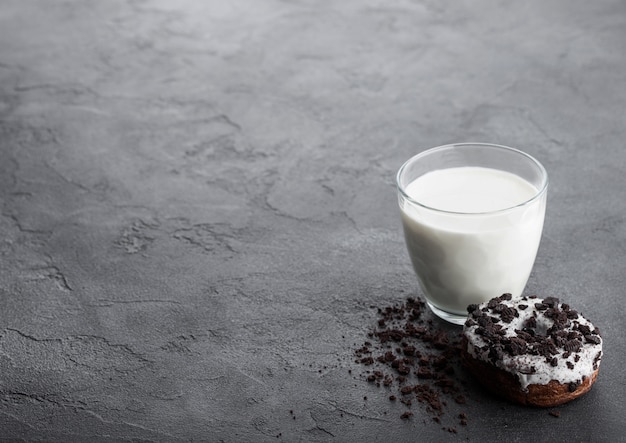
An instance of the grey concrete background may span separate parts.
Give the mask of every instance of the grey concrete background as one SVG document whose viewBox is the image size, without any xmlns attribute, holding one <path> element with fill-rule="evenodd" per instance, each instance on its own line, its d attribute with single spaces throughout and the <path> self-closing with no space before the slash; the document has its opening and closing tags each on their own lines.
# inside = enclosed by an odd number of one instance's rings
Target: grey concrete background
<svg viewBox="0 0 626 443">
<path fill-rule="evenodd" d="M 626 232 L 626 149 L 626 3 L 618 0 L 501 2 L 378 0 L 352 1 L 87 1 L 1 0 L 0 9 L 0 437 L 9 441 L 412 441 L 618 441 L 624 439 L 625 359 L 624 307 Z M 426 148 L 454 141 L 485 141 L 518 147 L 541 159 L 551 176 L 546 226 L 528 292 L 561 297 L 594 321 L 606 338 L 600 378 L 588 395 L 560 409 L 561 417 L 501 402 L 470 386 L 469 425 L 447 434 L 418 407 L 406 422 L 381 390 L 364 381 L 353 354 L 377 319 L 373 306 L 389 305 L 419 294 L 403 243 L 394 187 L 394 173 L 405 159 Z"/>
</svg>

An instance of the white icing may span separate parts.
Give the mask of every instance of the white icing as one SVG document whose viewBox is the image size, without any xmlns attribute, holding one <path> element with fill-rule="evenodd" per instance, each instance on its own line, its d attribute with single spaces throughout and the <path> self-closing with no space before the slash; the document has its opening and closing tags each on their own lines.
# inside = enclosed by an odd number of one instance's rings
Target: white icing
<svg viewBox="0 0 626 443">
<path fill-rule="evenodd" d="M 555 355 L 558 361 L 557 366 L 552 366 L 545 356 L 526 354 L 514 356 L 504 353 L 502 359 L 496 362 L 497 367 L 517 376 L 523 390 L 527 391 L 529 385 L 534 384 L 544 385 L 554 380 L 562 384 L 573 383 L 580 383 L 595 372 L 594 364 L 599 367 L 602 351 L 602 340 L 600 336 L 596 335 L 600 340 L 599 344 L 589 343 L 583 339 L 581 349 L 577 352 L 572 352 L 567 358 L 563 358 L 564 349 L 558 348 L 559 353 Z M 519 312 L 519 317 L 515 317 L 509 324 L 501 320 L 498 324 L 503 326 L 506 332 L 505 337 L 516 337 L 515 329 L 522 330 L 525 321 L 536 312 L 537 327 L 534 328 L 537 335 L 545 335 L 547 331 L 555 322 L 543 314 L 547 311 L 540 311 L 535 308 L 535 303 L 541 303 L 543 299 L 533 298 L 515 297 L 510 300 L 503 300 L 499 302 L 514 308 Z M 472 357 L 490 364 L 488 344 L 481 335 L 476 333 L 477 325 L 469 326 L 465 325 L 464 334 L 468 342 L 468 352 Z M 587 326 L 593 331 L 596 327 L 579 313 L 578 318 L 570 320 L 571 324 L 567 331 L 576 323 Z M 517 309 L 520 304 L 529 306 L 525 310 Z M 529 369 L 534 366 L 535 373 L 525 373 Z M 489 311 L 488 315 L 498 317 L 498 314 Z M 573 368 L 568 367 L 567 362 L 573 363 Z M 488 303 L 482 303 L 479 307 L 484 308 Z M 562 309 L 562 303 L 557 305 Z M 580 356 L 576 362 L 576 355 Z M 599 353 L 600 357 L 596 360 Z"/>
</svg>

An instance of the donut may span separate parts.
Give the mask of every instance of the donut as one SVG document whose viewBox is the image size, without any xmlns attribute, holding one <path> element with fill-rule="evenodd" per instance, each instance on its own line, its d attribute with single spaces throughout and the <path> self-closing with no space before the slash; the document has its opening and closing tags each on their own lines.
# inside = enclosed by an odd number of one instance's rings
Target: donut
<svg viewBox="0 0 626 443">
<path fill-rule="evenodd" d="M 520 296 L 514 297 L 509 294 L 504 294 L 485 303 L 468 305 L 468 318 L 464 324 L 461 342 L 461 358 L 463 365 L 479 383 L 492 392 L 515 403 L 540 407 L 552 407 L 566 403 L 588 392 L 596 380 L 602 356 L 602 340 L 599 330 L 588 320 L 567 304 L 554 297 Z"/>
</svg>

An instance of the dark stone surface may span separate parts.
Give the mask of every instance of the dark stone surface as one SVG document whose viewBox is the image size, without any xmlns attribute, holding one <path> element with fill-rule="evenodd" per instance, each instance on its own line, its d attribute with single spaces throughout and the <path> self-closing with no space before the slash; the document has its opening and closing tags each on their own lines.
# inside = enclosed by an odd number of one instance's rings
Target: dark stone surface
<svg viewBox="0 0 626 443">
<path fill-rule="evenodd" d="M 0 8 L 0 437 L 20 441 L 445 441 L 615 441 L 623 439 L 626 394 L 624 313 L 626 218 L 626 125 L 626 4 L 620 0 L 503 2 L 377 1 L 93 1 L 2 0 Z M 551 184 L 544 236 L 527 292 L 560 297 L 587 315 L 604 332 L 605 354 L 598 382 L 588 395 L 559 409 L 561 417 L 500 402 L 469 384 L 468 424 L 450 435 L 417 404 L 409 421 L 398 418 L 404 409 L 388 400 L 384 390 L 367 383 L 353 355 L 376 322 L 376 309 L 419 295 L 402 238 L 394 186 L 394 173 L 404 160 L 427 147 L 456 141 L 485 141 L 516 146 L 538 157 L 550 172 Z"/>
</svg>

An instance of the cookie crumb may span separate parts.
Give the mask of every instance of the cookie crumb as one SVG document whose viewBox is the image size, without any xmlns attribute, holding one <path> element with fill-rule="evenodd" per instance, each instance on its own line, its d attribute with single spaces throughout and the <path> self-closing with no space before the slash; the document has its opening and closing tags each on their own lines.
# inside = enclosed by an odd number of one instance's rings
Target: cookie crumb
<svg viewBox="0 0 626 443">
<path fill-rule="evenodd" d="M 409 411 L 405 411 L 400 417 L 402 419 L 409 419 L 412 415 L 413 417 L 413 413 Z"/>
<path fill-rule="evenodd" d="M 458 416 L 458 412 L 448 417 L 446 412 L 468 402 L 467 392 L 463 387 L 463 379 L 458 377 L 460 338 L 459 332 L 433 321 L 424 301 L 416 297 L 407 299 L 402 303 L 376 308 L 378 316 L 362 345 L 355 344 L 354 362 L 363 366 L 362 380 L 387 391 L 387 398 L 392 402 L 399 402 L 406 408 L 401 418 L 406 420 L 414 414 L 410 409 L 413 404 L 419 403 L 420 407 L 434 422 L 444 425 L 443 430 L 452 433 L 458 433 L 457 426 L 467 426 L 468 420 L 467 415 Z M 510 312 L 511 316 L 515 316 L 515 312 Z"/>
</svg>

